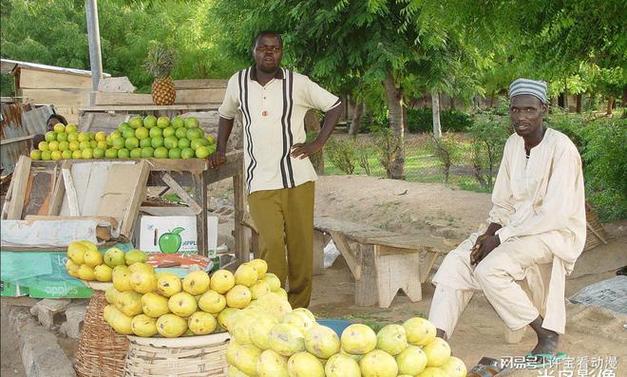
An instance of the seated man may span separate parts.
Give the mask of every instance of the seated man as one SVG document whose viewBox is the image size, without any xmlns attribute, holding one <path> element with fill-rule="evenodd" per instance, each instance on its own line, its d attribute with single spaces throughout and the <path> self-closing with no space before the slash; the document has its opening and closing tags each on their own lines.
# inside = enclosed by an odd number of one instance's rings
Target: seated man
<svg viewBox="0 0 627 377">
<path fill-rule="evenodd" d="M 517 330 L 530 325 L 537 335 L 538 343 L 531 353 L 535 355 L 552 355 L 557 348 L 559 337 L 565 330 L 565 305 L 564 300 L 565 276 L 571 272 L 584 246 L 586 230 L 584 188 L 580 156 L 575 146 L 566 135 L 545 126 L 543 122 L 547 109 L 546 83 L 519 78 L 510 85 L 510 116 L 515 132 L 507 141 L 492 195 L 493 206 L 489 214 L 487 229 L 481 234 L 476 232 L 447 255 L 433 280 L 436 287 L 428 319 L 434 323 L 441 337 L 450 337 L 474 290 L 481 289 L 500 317 L 510 329 Z M 517 281 L 523 280 L 532 269 L 550 263 L 550 281 L 544 293 L 546 313 L 544 319 Z M 531 285 L 530 290 L 546 288 Z"/>
</svg>

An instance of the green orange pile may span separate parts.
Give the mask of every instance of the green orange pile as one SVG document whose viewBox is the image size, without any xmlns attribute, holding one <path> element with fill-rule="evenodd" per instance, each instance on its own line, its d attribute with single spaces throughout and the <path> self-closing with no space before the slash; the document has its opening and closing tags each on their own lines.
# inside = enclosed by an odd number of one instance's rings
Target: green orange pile
<svg viewBox="0 0 627 377">
<path fill-rule="evenodd" d="M 211 135 L 204 132 L 196 118 L 192 117 L 183 118 L 178 116 L 172 119 L 164 116 L 158 118 L 150 114 L 144 118 L 137 116 L 132 118 L 127 122 L 121 123 L 115 131 L 108 135 L 104 132 L 78 132 L 76 125 L 72 124 L 65 126 L 61 124 L 56 124 L 53 131 L 45 133 L 45 141 L 40 142 L 36 149 L 31 151 L 30 157 L 35 160 L 90 159 L 136 159 L 143 158 L 174 159 L 206 158 L 215 152 L 216 146 L 215 138 Z"/>
</svg>

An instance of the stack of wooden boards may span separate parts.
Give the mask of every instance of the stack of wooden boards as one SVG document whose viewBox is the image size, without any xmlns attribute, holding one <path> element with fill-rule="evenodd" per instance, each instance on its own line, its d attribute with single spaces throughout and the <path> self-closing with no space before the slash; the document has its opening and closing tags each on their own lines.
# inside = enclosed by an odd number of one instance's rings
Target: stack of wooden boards
<svg viewBox="0 0 627 377">
<path fill-rule="evenodd" d="M 17 164 L 6 196 L 1 215 L 1 220 L 49 221 L 89 220 L 98 222 L 97 235 L 98 241 L 127 241 L 131 239 L 141 204 L 145 197 L 150 168 L 145 161 L 105 161 L 81 160 L 50 162 L 32 161 L 28 156 L 21 156 Z"/>
</svg>

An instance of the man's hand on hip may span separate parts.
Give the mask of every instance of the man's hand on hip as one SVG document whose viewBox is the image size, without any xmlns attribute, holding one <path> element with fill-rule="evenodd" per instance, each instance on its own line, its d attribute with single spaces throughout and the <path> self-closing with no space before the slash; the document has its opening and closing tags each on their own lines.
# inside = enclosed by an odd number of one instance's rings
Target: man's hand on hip
<svg viewBox="0 0 627 377">
<path fill-rule="evenodd" d="M 301 159 L 306 158 L 314 154 L 322 149 L 322 145 L 315 142 L 294 144 L 291 150 L 291 156 L 294 158 Z"/>
</svg>

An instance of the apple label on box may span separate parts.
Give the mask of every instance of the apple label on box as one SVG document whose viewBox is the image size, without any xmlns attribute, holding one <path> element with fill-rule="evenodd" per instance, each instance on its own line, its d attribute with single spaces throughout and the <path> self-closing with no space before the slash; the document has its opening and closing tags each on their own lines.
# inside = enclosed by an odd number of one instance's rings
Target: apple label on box
<svg viewBox="0 0 627 377">
<path fill-rule="evenodd" d="M 140 223 L 140 233 L 139 248 L 144 251 L 149 252 L 159 252 L 171 254 L 178 253 L 191 254 L 198 253 L 197 244 L 196 218 L 193 216 L 142 216 Z M 208 236 L 208 255 L 215 254 L 217 247 L 217 232 L 218 218 L 215 216 L 208 216 L 207 224 L 208 228 L 207 232 Z"/>
</svg>

